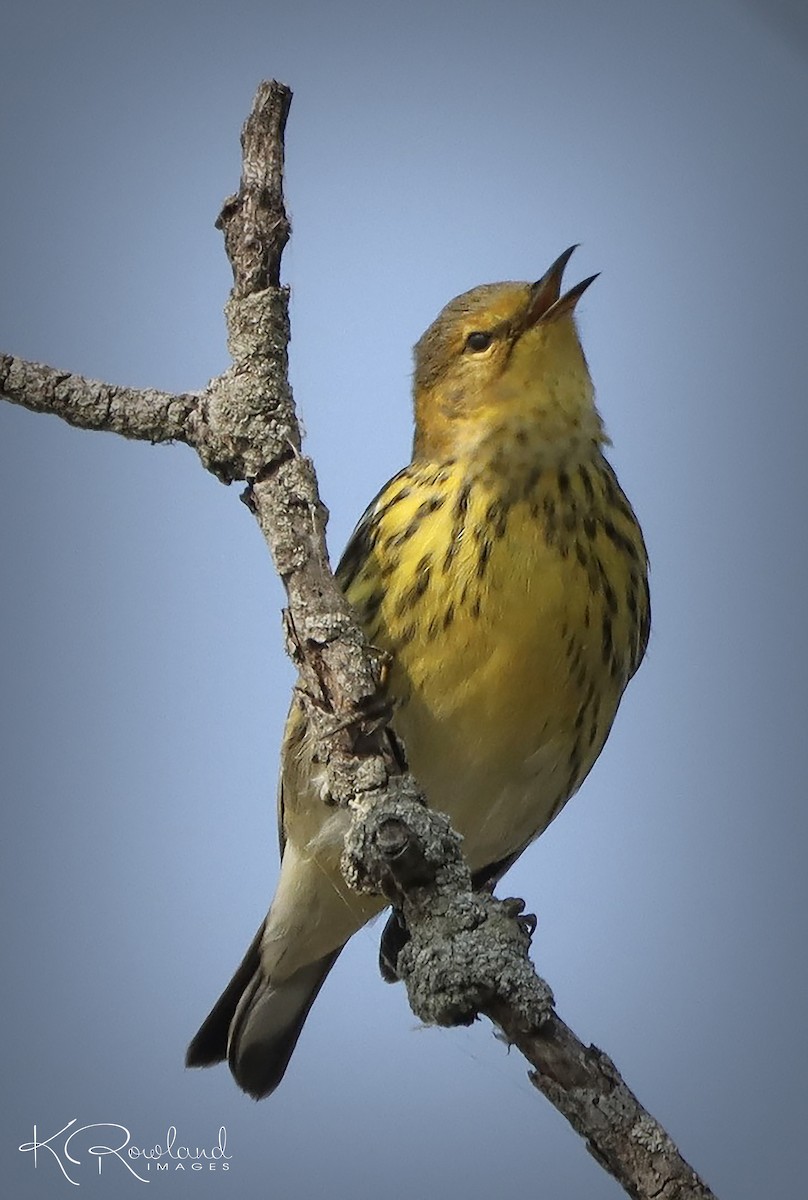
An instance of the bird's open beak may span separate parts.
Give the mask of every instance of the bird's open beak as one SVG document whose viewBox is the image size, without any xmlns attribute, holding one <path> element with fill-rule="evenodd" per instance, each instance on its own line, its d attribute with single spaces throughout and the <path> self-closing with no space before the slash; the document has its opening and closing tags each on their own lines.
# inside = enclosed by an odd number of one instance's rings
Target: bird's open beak
<svg viewBox="0 0 808 1200">
<path fill-rule="evenodd" d="M 524 321 L 523 330 L 530 328 L 541 322 L 551 322 L 573 311 L 578 301 L 590 284 L 597 278 L 597 274 L 587 278 L 561 296 L 561 285 L 564 270 L 577 245 L 573 245 L 562 253 L 539 280 L 532 285 L 530 298 Z"/>
</svg>

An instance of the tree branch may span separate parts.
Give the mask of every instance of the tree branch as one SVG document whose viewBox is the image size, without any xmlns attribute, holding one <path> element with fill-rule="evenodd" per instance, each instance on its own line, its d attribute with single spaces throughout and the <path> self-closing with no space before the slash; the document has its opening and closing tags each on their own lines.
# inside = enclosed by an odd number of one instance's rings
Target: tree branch
<svg viewBox="0 0 808 1200">
<path fill-rule="evenodd" d="M 235 280 L 225 311 L 233 366 L 200 394 L 179 395 L 112 387 L 7 357 L 0 358 L 0 393 L 36 411 L 52 411 L 72 424 L 154 441 L 179 440 L 195 447 L 204 465 L 224 481 L 246 480 L 245 499 L 257 519 L 287 591 L 289 607 L 285 615 L 288 649 L 300 672 L 300 688 L 320 750 L 332 799 L 351 808 L 354 817 L 342 860 L 347 880 L 359 890 L 382 892 L 404 912 L 410 937 L 397 963 L 414 1011 L 425 1021 L 447 1025 L 472 1022 L 479 1013 L 489 1016 L 537 1069 L 530 1078 L 586 1140 L 593 1154 L 631 1196 L 686 1200 L 709 1200 L 712 1194 L 678 1153 L 667 1134 L 641 1107 L 604 1053 L 581 1044 L 553 1011 L 551 990 L 536 974 L 527 954 L 533 925 L 521 913 L 521 903 L 475 891 L 456 836 L 445 817 L 428 809 L 405 765 L 404 751 L 387 728 L 381 655 L 367 643 L 331 573 L 325 543 L 326 515 L 311 461 L 304 456 L 287 373 L 288 293 L 279 283 L 281 256 L 290 232 L 283 201 L 283 135 L 292 95 L 288 88 L 271 81 L 260 85 L 242 134 L 243 166 L 238 193 L 228 198 L 218 219 Z"/>
<path fill-rule="evenodd" d="M 171 441 L 190 442 L 192 417 L 199 411 L 201 400 L 200 394 L 190 393 L 175 395 L 151 389 L 134 389 L 107 384 L 6 355 L 0 355 L 0 397 L 33 411 L 53 413 L 77 428 L 111 431 L 128 438 L 147 440 L 153 443 Z"/>
<path fill-rule="evenodd" d="M 638 1101 L 609 1057 L 595 1046 L 585 1046 L 554 1011 L 538 1032 L 521 1029 L 507 1005 L 497 1002 L 485 1011 L 535 1068 L 528 1077 L 585 1140 L 592 1156 L 618 1181 L 630 1197 L 666 1200 L 716 1200 L 713 1193 L 681 1155 L 669 1135 Z"/>
</svg>

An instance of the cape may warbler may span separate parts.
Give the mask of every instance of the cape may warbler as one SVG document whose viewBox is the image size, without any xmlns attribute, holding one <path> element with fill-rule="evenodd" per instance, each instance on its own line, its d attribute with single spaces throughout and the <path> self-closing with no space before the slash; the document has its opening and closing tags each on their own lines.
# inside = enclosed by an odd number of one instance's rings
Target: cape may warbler
<svg viewBox="0 0 808 1200">
<path fill-rule="evenodd" d="M 463 837 L 466 857 L 479 882 L 495 880 L 551 821 L 582 783 L 604 745 L 624 689 L 644 657 L 650 621 L 646 550 L 637 520 L 604 454 L 605 435 L 574 319 L 575 306 L 594 276 L 561 295 L 561 279 L 571 248 L 535 284 L 511 282 L 479 286 L 451 301 L 415 345 L 413 461 L 384 487 L 360 521 L 339 566 L 338 577 L 371 642 L 391 654 L 389 681 L 396 730 L 404 739 L 413 772 L 434 808 L 446 812 Z M 348 813 L 325 804 L 301 707 L 293 701 L 284 737 L 280 789 L 281 873 L 272 907 L 236 974 L 189 1047 L 188 1065 L 207 1065 L 227 1058 L 238 1085 L 257 1098 L 278 1085 L 313 1000 L 346 940 L 384 906 L 382 899 L 352 894 L 340 874 L 339 861 Z"/>
</svg>

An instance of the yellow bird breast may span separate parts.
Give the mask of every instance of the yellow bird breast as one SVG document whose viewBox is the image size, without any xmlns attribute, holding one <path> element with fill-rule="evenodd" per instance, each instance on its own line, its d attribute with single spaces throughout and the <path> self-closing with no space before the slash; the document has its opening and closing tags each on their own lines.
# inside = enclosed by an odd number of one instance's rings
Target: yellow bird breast
<svg viewBox="0 0 808 1200">
<path fill-rule="evenodd" d="M 407 746 L 411 768 L 433 807 L 448 814 L 463 838 L 471 869 L 481 869 L 519 850 L 542 831 L 580 785 L 603 746 L 624 688 L 641 656 L 643 614 L 647 603 L 644 548 L 636 521 L 605 460 L 599 459 L 574 471 L 538 471 L 510 492 L 495 475 L 454 476 L 451 468 L 416 463 L 392 480 L 362 520 L 339 573 L 371 641 L 392 654 L 390 689 L 397 706 L 393 724 Z"/>
</svg>

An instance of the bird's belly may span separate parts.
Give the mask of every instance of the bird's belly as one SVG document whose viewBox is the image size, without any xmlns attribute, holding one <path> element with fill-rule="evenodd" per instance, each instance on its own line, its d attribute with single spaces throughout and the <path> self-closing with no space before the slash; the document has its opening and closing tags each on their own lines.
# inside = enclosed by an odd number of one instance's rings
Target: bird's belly
<svg viewBox="0 0 808 1200">
<path fill-rule="evenodd" d="M 489 695 L 486 712 L 474 698 L 475 684 L 486 687 L 485 671 L 478 680 L 468 680 L 467 701 L 436 719 L 429 712 L 427 698 L 411 698 L 394 723 L 406 743 L 411 767 L 431 806 L 448 814 L 458 832 L 463 835 L 469 865 L 475 871 L 522 848 L 548 825 L 566 800 L 579 785 L 595 757 L 585 762 L 573 729 L 574 718 L 567 724 L 560 715 L 567 706 L 561 686 L 554 691 L 559 708 L 553 712 L 547 702 L 554 690 L 549 682 L 545 693 L 537 697 L 534 689 L 516 686 L 508 703 L 493 703 Z"/>
<path fill-rule="evenodd" d="M 512 542 L 500 563 L 494 552 L 484 582 L 473 592 L 466 581 L 466 597 L 438 644 L 417 635 L 395 650 L 394 689 L 400 688 L 401 703 L 394 722 L 407 747 L 411 768 L 433 808 L 446 812 L 464 838 L 464 851 L 474 871 L 522 849 L 546 827 L 583 780 L 598 755 L 613 719 L 624 683 L 604 670 L 600 640 L 599 598 L 591 594 L 584 571 L 534 538 L 515 553 Z"/>
</svg>

